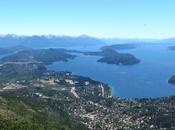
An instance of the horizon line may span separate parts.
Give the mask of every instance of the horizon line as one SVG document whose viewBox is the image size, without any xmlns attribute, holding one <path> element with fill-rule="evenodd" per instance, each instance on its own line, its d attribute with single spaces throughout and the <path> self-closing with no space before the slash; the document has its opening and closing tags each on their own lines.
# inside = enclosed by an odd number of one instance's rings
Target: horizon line
<svg viewBox="0 0 175 130">
<path fill-rule="evenodd" d="M 8 36 L 21 37 L 25 37 L 40 36 L 51 36 L 55 37 L 53 36 L 58 37 L 70 37 L 74 38 L 81 37 L 88 37 L 100 39 L 110 39 L 108 40 L 112 39 L 125 40 L 165 40 L 175 38 L 175 36 L 166 37 L 162 38 L 158 38 L 144 37 L 116 37 L 118 36 L 114 37 L 104 37 L 94 36 L 87 34 L 72 35 L 60 34 L 50 34 L 52 33 L 44 34 L 21 34 L 9 33 L 5 33 L 7 34 L 0 33 L 0 38 L 3 37 Z"/>
</svg>

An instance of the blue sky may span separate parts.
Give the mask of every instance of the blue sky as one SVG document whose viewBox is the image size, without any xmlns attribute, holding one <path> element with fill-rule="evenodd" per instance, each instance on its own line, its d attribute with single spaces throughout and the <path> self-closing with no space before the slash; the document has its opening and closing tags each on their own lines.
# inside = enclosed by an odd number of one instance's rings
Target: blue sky
<svg viewBox="0 0 175 130">
<path fill-rule="evenodd" d="M 175 37 L 175 0 L 0 0 L 0 34 L 6 34 L 31 35 L 53 34 L 58 35 L 68 35 L 75 36 L 79 35 L 84 34 L 97 37 L 104 37 L 135 38 L 162 38 Z"/>
</svg>

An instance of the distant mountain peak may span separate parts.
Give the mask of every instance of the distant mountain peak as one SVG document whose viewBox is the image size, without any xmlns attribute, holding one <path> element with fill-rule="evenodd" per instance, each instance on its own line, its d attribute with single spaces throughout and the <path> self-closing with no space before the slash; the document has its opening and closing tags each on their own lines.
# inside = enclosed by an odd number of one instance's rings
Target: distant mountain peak
<svg viewBox="0 0 175 130">
<path fill-rule="evenodd" d="M 81 38 L 90 38 L 90 36 L 84 34 L 82 35 L 78 36 Z"/>
</svg>

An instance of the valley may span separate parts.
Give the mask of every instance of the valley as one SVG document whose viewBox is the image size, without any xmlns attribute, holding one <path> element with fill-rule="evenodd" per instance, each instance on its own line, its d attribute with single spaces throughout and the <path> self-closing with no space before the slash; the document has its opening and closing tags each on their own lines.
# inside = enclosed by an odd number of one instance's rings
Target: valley
<svg viewBox="0 0 175 130">
<path fill-rule="evenodd" d="M 0 85 L 1 83 L 0 96 L 1 103 L 0 110 L 0 120 L 1 128 L 6 129 L 6 125 L 10 128 L 21 130 L 26 128 L 39 129 L 43 130 L 48 129 L 66 129 L 64 130 L 83 129 L 107 130 L 120 129 L 126 130 L 133 129 L 175 129 L 175 115 L 174 111 L 175 107 L 174 96 L 153 99 L 149 98 L 145 99 L 126 99 L 112 96 L 112 92 L 111 87 L 107 84 L 87 78 L 88 77 L 79 76 L 67 71 L 54 71 L 46 69 L 46 65 L 50 64 L 56 61 L 61 62 L 76 58 L 75 56 L 59 49 L 40 49 L 42 50 L 25 51 L 19 52 L 9 56 L 3 57 L 0 61 L 1 64 L 0 69 Z M 12 107 L 13 103 L 17 104 L 16 107 Z"/>
</svg>

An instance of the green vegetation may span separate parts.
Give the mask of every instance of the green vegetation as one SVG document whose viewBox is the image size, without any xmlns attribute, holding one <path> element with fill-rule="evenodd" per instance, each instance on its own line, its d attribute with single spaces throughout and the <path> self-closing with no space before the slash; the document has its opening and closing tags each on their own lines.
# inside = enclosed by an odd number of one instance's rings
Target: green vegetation
<svg viewBox="0 0 175 130">
<path fill-rule="evenodd" d="M 67 52 L 63 49 L 38 49 L 34 50 L 30 50 L 20 51 L 19 52 L 12 55 L 7 56 L 1 59 L 1 63 L 8 62 L 20 62 L 25 63 L 23 62 L 28 63 L 35 63 L 50 64 L 57 61 L 68 61 L 70 59 L 76 58 L 74 57 L 76 56 L 66 53 Z"/>
<path fill-rule="evenodd" d="M 174 51 L 175 50 L 175 46 L 174 46 L 167 47 L 171 50 Z"/>
<path fill-rule="evenodd" d="M 9 50 L 4 48 L 0 48 L 0 55 L 11 53 L 11 51 L 9 51 Z"/>
<path fill-rule="evenodd" d="M 134 49 L 138 47 L 138 45 L 132 44 L 115 44 L 113 45 L 105 46 L 101 48 L 102 50 L 107 49 L 114 49 L 118 50 L 125 49 Z"/>
<path fill-rule="evenodd" d="M 72 123 L 66 114 L 66 112 L 60 111 L 54 111 L 48 106 L 46 106 L 40 102 L 33 102 L 29 100 L 21 99 L 16 97 L 12 97 L 5 95 L 7 96 L 0 96 L 0 112 L 1 110 L 0 117 L 0 130 L 74 130 L 81 129 L 86 130 L 87 128 L 80 124 L 76 122 Z"/>
<path fill-rule="evenodd" d="M 168 81 L 168 83 L 175 85 L 175 75 L 173 75 L 173 77 L 172 75 Z M 174 51 L 175 50 L 175 46 L 174 46 L 167 47 L 171 50 Z"/>
<path fill-rule="evenodd" d="M 115 129 L 130 130 L 153 130 L 166 129 L 171 130 L 175 129 L 175 96 L 155 99 L 120 99 L 111 97 L 111 90 L 108 85 L 85 77 L 74 75 L 70 72 L 62 72 L 48 71 L 44 66 L 55 61 L 65 61 L 74 57 L 74 56 L 65 52 L 65 50 L 55 49 L 46 49 L 44 50 L 36 50 L 19 52 L 13 55 L 4 57 L 0 62 L 1 63 L 0 68 L 0 130 L 82 130 L 94 129 L 97 130 L 111 130 Z M 124 63 L 122 64 L 134 63 L 129 61 L 125 62 L 126 58 L 131 57 L 127 54 L 120 54 L 113 50 L 108 49 L 100 52 L 88 52 L 84 54 L 97 55 L 107 57 L 112 60 L 108 63 L 113 62 L 115 58 L 115 64 Z"/>
<path fill-rule="evenodd" d="M 168 83 L 173 84 L 175 85 L 175 75 L 173 75 L 168 81 Z"/>
<path fill-rule="evenodd" d="M 0 55 L 4 55 L 13 53 L 19 51 L 26 50 L 30 50 L 32 49 L 24 46 L 17 45 L 19 46 L 17 46 L 6 48 L 0 48 Z"/>
<path fill-rule="evenodd" d="M 140 62 L 140 60 L 136 58 L 136 57 L 131 54 L 127 54 L 121 53 L 116 52 L 114 49 L 109 48 L 107 49 L 103 49 L 102 51 L 98 52 L 86 52 L 83 54 L 88 55 L 103 56 L 103 57 L 98 60 L 98 62 L 110 64 L 121 65 L 131 65 L 136 64 Z"/>
<path fill-rule="evenodd" d="M 0 67 L 0 83 L 8 82 L 13 81 L 22 80 L 26 80 L 38 78 L 45 72 L 46 72 L 46 68 L 45 67 L 40 65 L 41 64 L 37 64 L 37 65 L 32 63 L 28 64 L 18 64 L 14 63 L 16 64 L 8 63 L 10 64 L 5 64 L 1 66 Z"/>
</svg>

